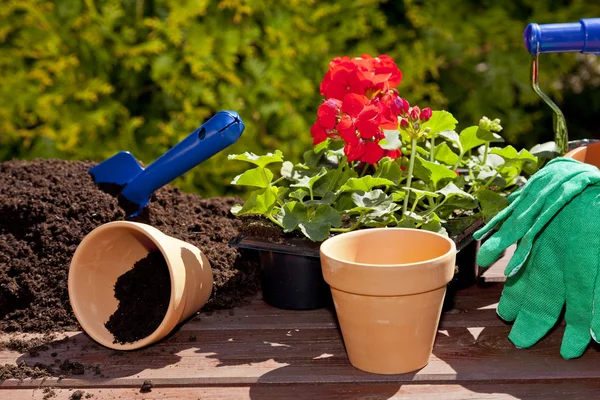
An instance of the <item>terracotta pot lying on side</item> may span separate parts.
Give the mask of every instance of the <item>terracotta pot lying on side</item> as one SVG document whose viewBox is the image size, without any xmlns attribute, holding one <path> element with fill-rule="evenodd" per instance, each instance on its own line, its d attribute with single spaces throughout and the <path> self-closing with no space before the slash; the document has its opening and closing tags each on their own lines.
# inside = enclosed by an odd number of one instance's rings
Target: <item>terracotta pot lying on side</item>
<svg viewBox="0 0 600 400">
<path fill-rule="evenodd" d="M 70 302 L 77 320 L 90 337 L 106 347 L 118 350 L 131 350 L 147 346 L 161 339 L 171 332 L 177 325 L 192 315 L 208 301 L 213 285 L 213 276 L 209 262 L 204 254 L 196 247 L 188 243 L 166 235 L 157 229 L 148 225 L 134 222 L 119 221 L 102 225 L 88 234 L 79 245 L 70 264 L 68 287 Z M 169 269 L 171 284 L 171 294 L 169 306 L 162 322 L 152 334 L 135 342 L 122 344 L 114 343 L 114 336 L 105 328 L 105 323 L 117 308 L 118 304 L 114 294 L 114 285 L 118 278 L 133 267 L 136 262 L 156 250 L 161 250 Z"/>
<path fill-rule="evenodd" d="M 456 255 L 455 243 L 445 236 L 422 230 L 398 228 L 363 229 L 327 239 L 321 246 L 321 259 L 324 278 L 330 286 L 345 345 L 350 361 L 355 367 L 368 372 L 383 374 L 398 374 L 418 370 L 426 365 L 430 357 L 439 321 L 447 284 L 453 278 Z"/>
</svg>

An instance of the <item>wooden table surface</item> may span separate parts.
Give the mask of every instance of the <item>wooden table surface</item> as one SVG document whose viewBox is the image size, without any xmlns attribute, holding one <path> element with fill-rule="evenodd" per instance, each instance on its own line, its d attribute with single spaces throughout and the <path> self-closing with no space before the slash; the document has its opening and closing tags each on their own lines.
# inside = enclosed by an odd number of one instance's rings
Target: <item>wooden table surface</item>
<svg viewBox="0 0 600 400">
<path fill-rule="evenodd" d="M 0 364 L 24 361 L 31 365 L 37 363 L 52 364 L 56 359 L 80 362 L 87 367 L 84 375 L 35 379 L 0 381 L 0 400 L 43 399 L 45 386 L 54 388 L 55 399 L 68 399 L 77 388 L 93 395 L 92 399 L 346 399 L 587 399 L 600 398 L 600 353 L 591 346 L 580 359 L 566 361 L 559 356 L 559 348 L 564 326 L 560 326 L 532 349 L 516 349 L 507 338 L 510 328 L 496 316 L 495 310 L 502 288 L 502 282 L 482 284 L 457 292 L 453 309 L 443 314 L 432 356 L 428 365 L 416 373 L 400 375 L 375 375 L 362 372 L 349 365 L 334 313 L 330 310 L 289 311 L 272 308 L 258 299 L 246 306 L 227 311 L 200 314 L 165 340 L 147 349 L 127 353 L 108 350 L 97 345 L 81 332 L 69 332 L 70 341 L 57 344 L 35 357 L 11 351 L 0 351 Z M 145 380 L 153 380 L 154 388 L 149 393 L 140 393 L 140 387 Z M 490 271 L 491 281 L 500 280 L 498 272 Z M 499 271 L 506 260 L 495 266 Z M 6 340 L 13 336 L 4 335 L 0 340 Z"/>
</svg>

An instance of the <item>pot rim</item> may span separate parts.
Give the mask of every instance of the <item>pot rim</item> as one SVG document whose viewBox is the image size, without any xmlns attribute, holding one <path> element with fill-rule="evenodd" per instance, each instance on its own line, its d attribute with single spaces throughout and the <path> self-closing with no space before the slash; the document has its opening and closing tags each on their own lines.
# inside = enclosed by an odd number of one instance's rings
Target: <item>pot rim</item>
<svg viewBox="0 0 600 400">
<path fill-rule="evenodd" d="M 412 228 L 405 228 L 386 227 L 382 228 L 373 228 L 343 233 L 330 238 L 324 241 L 321 246 L 320 249 L 321 254 L 329 259 L 342 263 L 363 267 L 379 267 L 383 268 L 402 267 L 416 267 L 433 263 L 444 259 L 450 256 L 452 253 L 456 253 L 456 245 L 454 241 L 448 237 L 435 232 Z M 408 263 L 381 264 L 363 263 L 341 259 L 337 257 L 332 256 L 330 250 L 328 253 L 329 247 L 335 245 L 337 241 L 346 239 L 351 236 L 374 234 L 368 232 L 383 231 L 406 231 L 415 232 L 415 234 L 429 235 L 436 236 L 450 244 L 450 247 L 448 251 L 437 257 L 416 262 Z"/>
</svg>

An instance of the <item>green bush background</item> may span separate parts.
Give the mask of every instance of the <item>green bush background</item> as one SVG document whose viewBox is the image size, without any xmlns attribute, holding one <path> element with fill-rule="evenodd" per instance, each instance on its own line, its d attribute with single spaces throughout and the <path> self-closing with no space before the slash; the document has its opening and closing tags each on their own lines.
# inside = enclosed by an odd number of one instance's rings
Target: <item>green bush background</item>
<svg viewBox="0 0 600 400">
<path fill-rule="evenodd" d="M 503 120 L 504 135 L 513 145 L 529 147 L 538 142 L 553 140 L 551 113 L 530 88 L 530 59 L 521 40 L 526 23 L 568 22 L 600 15 L 600 3 L 587 0 L 562 1 L 540 0 L 423 0 L 419 1 L 345 0 L 330 1 L 308 0 L 56 0 L 5 0 L 0 8 L 0 159 L 54 157 L 102 160 L 120 150 L 128 150 L 148 164 L 220 109 L 238 110 L 248 128 L 237 144 L 201 165 L 176 182 L 185 190 L 194 190 L 205 196 L 233 192 L 229 182 L 243 165 L 226 161 L 227 152 L 282 150 L 287 158 L 295 161 L 311 144 L 309 129 L 320 101 L 318 86 L 331 59 L 337 55 L 386 54 L 393 56 L 405 75 L 399 92 L 412 103 L 451 111 L 463 127 L 477 122 L 482 115 Z M 541 87 L 564 108 L 571 139 L 600 136 L 597 120 L 600 113 L 600 64 L 594 56 L 566 54 L 541 56 Z"/>
</svg>

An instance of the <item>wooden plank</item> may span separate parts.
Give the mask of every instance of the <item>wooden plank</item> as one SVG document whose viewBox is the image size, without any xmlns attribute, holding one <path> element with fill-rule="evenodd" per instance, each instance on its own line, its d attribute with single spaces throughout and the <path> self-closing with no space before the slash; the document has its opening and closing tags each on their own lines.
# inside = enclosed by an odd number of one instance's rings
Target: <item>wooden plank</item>
<svg viewBox="0 0 600 400">
<path fill-rule="evenodd" d="M 149 392 L 141 393 L 138 388 L 84 388 L 85 393 L 92 395 L 91 400 L 137 399 L 152 400 L 197 400 L 261 400 L 306 399 L 332 400 L 345 399 L 364 399 L 375 400 L 379 399 L 412 400 L 509 400 L 516 399 L 539 400 L 584 400 L 600 398 L 600 382 L 565 383 L 558 384 L 492 384 L 440 385 L 408 385 L 386 384 L 356 385 L 321 385 L 317 386 L 295 385 L 263 385 L 232 387 L 173 388 L 155 387 Z M 43 395 L 49 395 L 42 388 L 30 389 L 0 390 L 0 400 L 45 400 Z M 61 400 L 68 400 L 74 392 L 74 389 L 53 388 L 54 397 L 48 399 Z"/>
<path fill-rule="evenodd" d="M 4 351 L 0 355 L 0 364 L 25 361 L 30 365 L 39 362 L 49 365 L 56 358 L 79 362 L 90 367 L 100 365 L 102 375 L 95 375 L 92 367 L 82 376 L 70 376 L 59 381 L 55 378 L 47 379 L 44 384 L 65 387 L 96 386 L 137 387 L 146 379 L 151 379 L 163 385 L 176 386 L 221 385 L 239 385 L 261 383 L 270 384 L 380 382 L 407 383 L 423 382 L 440 383 L 454 383 L 458 381 L 479 382 L 529 382 L 558 381 L 568 379 L 600 379 L 600 353 L 591 347 L 581 359 L 565 361 L 559 356 L 559 349 L 564 328 L 560 327 L 532 349 L 516 349 L 508 340 L 509 326 L 496 327 L 469 327 L 447 328 L 439 332 L 429 365 L 416 373 L 390 376 L 363 373 L 349 365 L 340 334 L 337 330 L 297 330 L 229 331 L 225 334 L 212 331 L 196 331 L 196 342 L 189 342 L 178 337 L 180 333 L 149 349 L 123 354 L 90 345 L 90 341 L 82 335 L 68 349 L 63 347 L 41 352 L 38 357 L 22 356 L 17 353 Z M 5 380 L 0 387 L 36 387 L 42 380 Z M 50 352 L 58 353 L 56 357 L 51 357 Z"/>
</svg>

